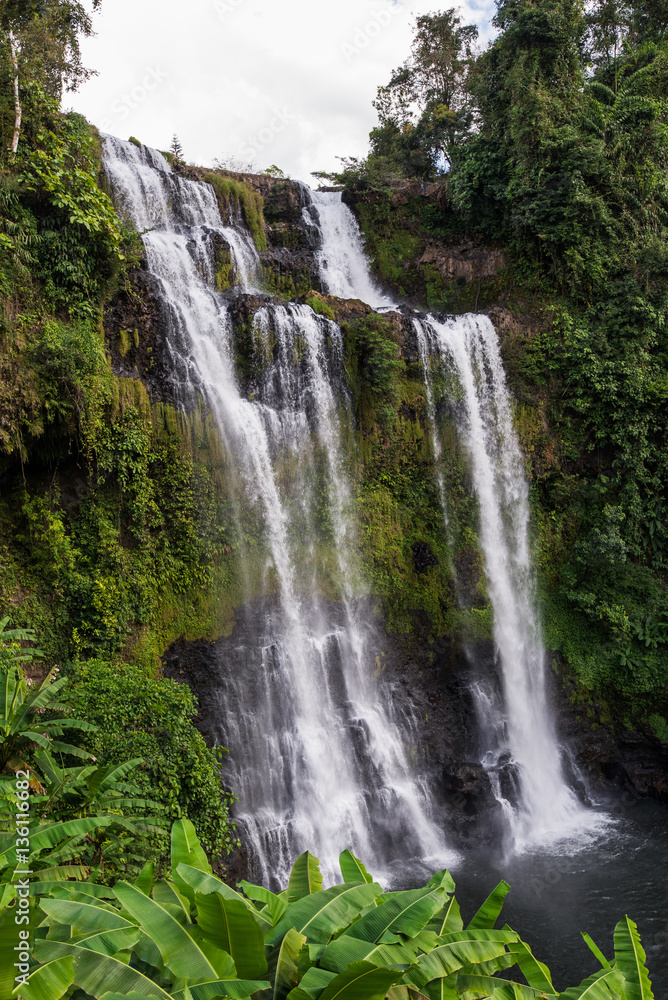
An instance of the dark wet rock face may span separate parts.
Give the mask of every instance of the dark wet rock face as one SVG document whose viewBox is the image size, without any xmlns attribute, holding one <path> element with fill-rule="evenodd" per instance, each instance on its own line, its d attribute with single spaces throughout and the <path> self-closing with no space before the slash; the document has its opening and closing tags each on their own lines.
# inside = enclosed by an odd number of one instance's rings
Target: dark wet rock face
<svg viewBox="0 0 668 1000">
<path fill-rule="evenodd" d="M 126 289 L 117 294 L 104 315 L 105 344 L 111 359 L 112 374 L 125 378 L 139 379 L 145 384 L 151 402 L 174 402 L 175 398 L 172 383 L 174 364 L 166 342 L 164 309 L 155 278 L 142 267 L 131 273 Z"/>
<path fill-rule="evenodd" d="M 391 635 L 379 623 L 373 641 L 373 658 L 382 665 L 382 682 L 391 699 L 393 714 L 405 736 L 408 758 L 417 762 L 427 781 L 436 811 L 452 843 L 480 842 L 498 843 L 501 832 L 500 808 L 493 795 L 487 774 L 477 760 L 468 662 L 449 641 L 432 642 L 427 638 L 427 623 L 417 623 L 416 631 L 425 635 L 418 645 L 409 645 L 403 638 Z M 249 705 L 253 703 L 252 690 L 261 680 L 253 663 L 258 637 L 266 632 L 266 621 L 275 614 L 275 601 L 270 598 L 257 598 L 239 610 L 232 634 L 215 642 L 179 640 L 164 656 L 164 674 L 189 684 L 199 699 L 198 725 L 208 743 L 230 743 L 221 727 L 221 700 L 228 697 L 240 673 L 245 671 Z M 332 690 L 341 687 L 333 660 L 331 680 Z M 234 858 L 235 871 L 245 872 L 243 857 Z M 341 704 L 345 707 L 345 690 L 341 689 Z M 235 746 L 227 746 L 234 757 Z M 362 744 L 367 735 L 359 733 Z M 332 614 L 336 616 L 336 605 L 332 605 Z M 223 764 L 223 783 L 227 780 Z"/>
<path fill-rule="evenodd" d="M 429 568 L 438 565 L 438 560 L 427 543 L 423 542 L 418 542 L 413 545 L 412 551 L 413 553 L 413 561 L 416 572 L 420 574 L 426 573 Z"/>
<path fill-rule="evenodd" d="M 580 771 L 586 778 L 595 797 L 620 803 L 628 809 L 646 797 L 668 806 L 668 747 L 650 736 L 634 731 L 615 733 L 605 726 L 593 728 L 588 720 L 584 719 L 571 706 L 562 706 L 560 725 Z"/>
<path fill-rule="evenodd" d="M 294 299 L 305 296 L 312 288 L 320 292 L 321 286 L 317 260 L 313 251 L 301 248 L 291 249 L 280 246 L 272 246 L 260 254 L 262 270 L 262 283 L 268 290 L 272 290 L 288 299 Z"/>
</svg>

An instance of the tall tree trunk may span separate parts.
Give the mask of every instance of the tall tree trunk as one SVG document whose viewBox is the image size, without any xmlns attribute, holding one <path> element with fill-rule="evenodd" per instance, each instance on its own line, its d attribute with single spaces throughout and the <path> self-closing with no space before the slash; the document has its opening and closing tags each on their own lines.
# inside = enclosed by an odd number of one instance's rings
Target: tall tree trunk
<svg viewBox="0 0 668 1000">
<path fill-rule="evenodd" d="M 16 39 L 11 29 L 8 34 L 14 73 L 15 122 L 11 148 L 12 157 L 16 156 L 19 140 L 22 117 L 22 112 L 20 100 L 19 83 L 18 52 L 18 48 Z"/>
</svg>

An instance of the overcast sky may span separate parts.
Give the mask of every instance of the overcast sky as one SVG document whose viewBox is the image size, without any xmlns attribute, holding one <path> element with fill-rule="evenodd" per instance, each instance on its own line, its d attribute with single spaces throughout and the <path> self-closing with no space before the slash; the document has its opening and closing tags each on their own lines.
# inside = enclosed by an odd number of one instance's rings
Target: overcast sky
<svg viewBox="0 0 668 1000">
<path fill-rule="evenodd" d="M 337 155 L 365 155 L 369 130 L 377 123 L 372 103 L 378 85 L 388 82 L 391 70 L 402 63 L 409 53 L 415 15 L 447 8 L 432 0 L 284 0 L 103 0 L 101 12 L 93 17 L 97 36 L 84 42 L 85 63 L 99 72 L 74 95 L 66 95 L 65 103 L 86 115 L 97 127 L 126 139 L 131 135 L 154 147 L 168 149 L 174 132 L 180 137 L 186 161 L 210 166 L 213 160 L 231 157 L 263 169 L 275 163 L 293 177 L 310 182 L 311 170 L 337 168 Z M 493 0 L 467 0 L 459 5 L 465 23 L 478 23 L 484 44 L 492 35 Z"/>
</svg>

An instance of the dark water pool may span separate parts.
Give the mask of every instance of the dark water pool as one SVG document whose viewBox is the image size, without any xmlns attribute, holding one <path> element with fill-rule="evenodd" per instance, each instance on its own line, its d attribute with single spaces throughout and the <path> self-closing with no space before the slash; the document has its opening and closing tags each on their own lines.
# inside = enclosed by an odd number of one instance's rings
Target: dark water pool
<svg viewBox="0 0 668 1000">
<path fill-rule="evenodd" d="M 640 802 L 632 808 L 619 809 L 604 834 L 589 846 L 579 849 L 566 845 L 551 851 L 538 851 L 508 858 L 494 857 L 489 850 L 468 852 L 459 863 L 451 866 L 465 923 L 502 877 L 512 886 L 504 907 L 502 918 L 530 944 L 536 957 L 549 964 L 555 985 L 560 990 L 576 985 L 600 967 L 579 933 L 587 930 L 607 957 L 613 958 L 613 927 L 626 913 L 638 924 L 656 1000 L 668 1000 L 668 809 L 651 802 Z"/>
<path fill-rule="evenodd" d="M 612 942 L 614 925 L 626 913 L 637 923 L 647 955 L 647 962 L 656 1000 L 668 999 L 668 810 L 652 803 L 639 803 L 632 809 L 622 810 L 607 833 L 596 843 L 576 852 L 527 854 L 504 860 L 490 858 L 489 853 L 471 853 L 454 871 L 465 921 L 501 877 L 512 885 L 504 909 L 505 920 L 531 945 L 535 954 L 552 969 L 555 986 L 561 989 L 575 985 L 599 967 L 582 938 L 580 931 L 587 931 L 609 959 L 613 954 Z"/>
</svg>

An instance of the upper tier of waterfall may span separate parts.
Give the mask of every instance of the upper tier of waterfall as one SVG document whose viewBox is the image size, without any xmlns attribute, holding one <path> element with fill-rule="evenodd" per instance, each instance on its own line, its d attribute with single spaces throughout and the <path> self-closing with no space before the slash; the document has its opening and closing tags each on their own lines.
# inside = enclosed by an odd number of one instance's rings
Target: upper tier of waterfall
<svg viewBox="0 0 668 1000">
<path fill-rule="evenodd" d="M 321 233 L 321 247 L 319 254 L 320 276 L 324 287 L 328 293 L 342 298 L 359 299 L 375 308 L 389 307 L 395 304 L 392 299 L 382 292 L 371 277 L 369 263 L 366 257 L 359 228 L 351 210 L 344 203 L 340 192 L 316 192 L 312 195 Z"/>
</svg>

